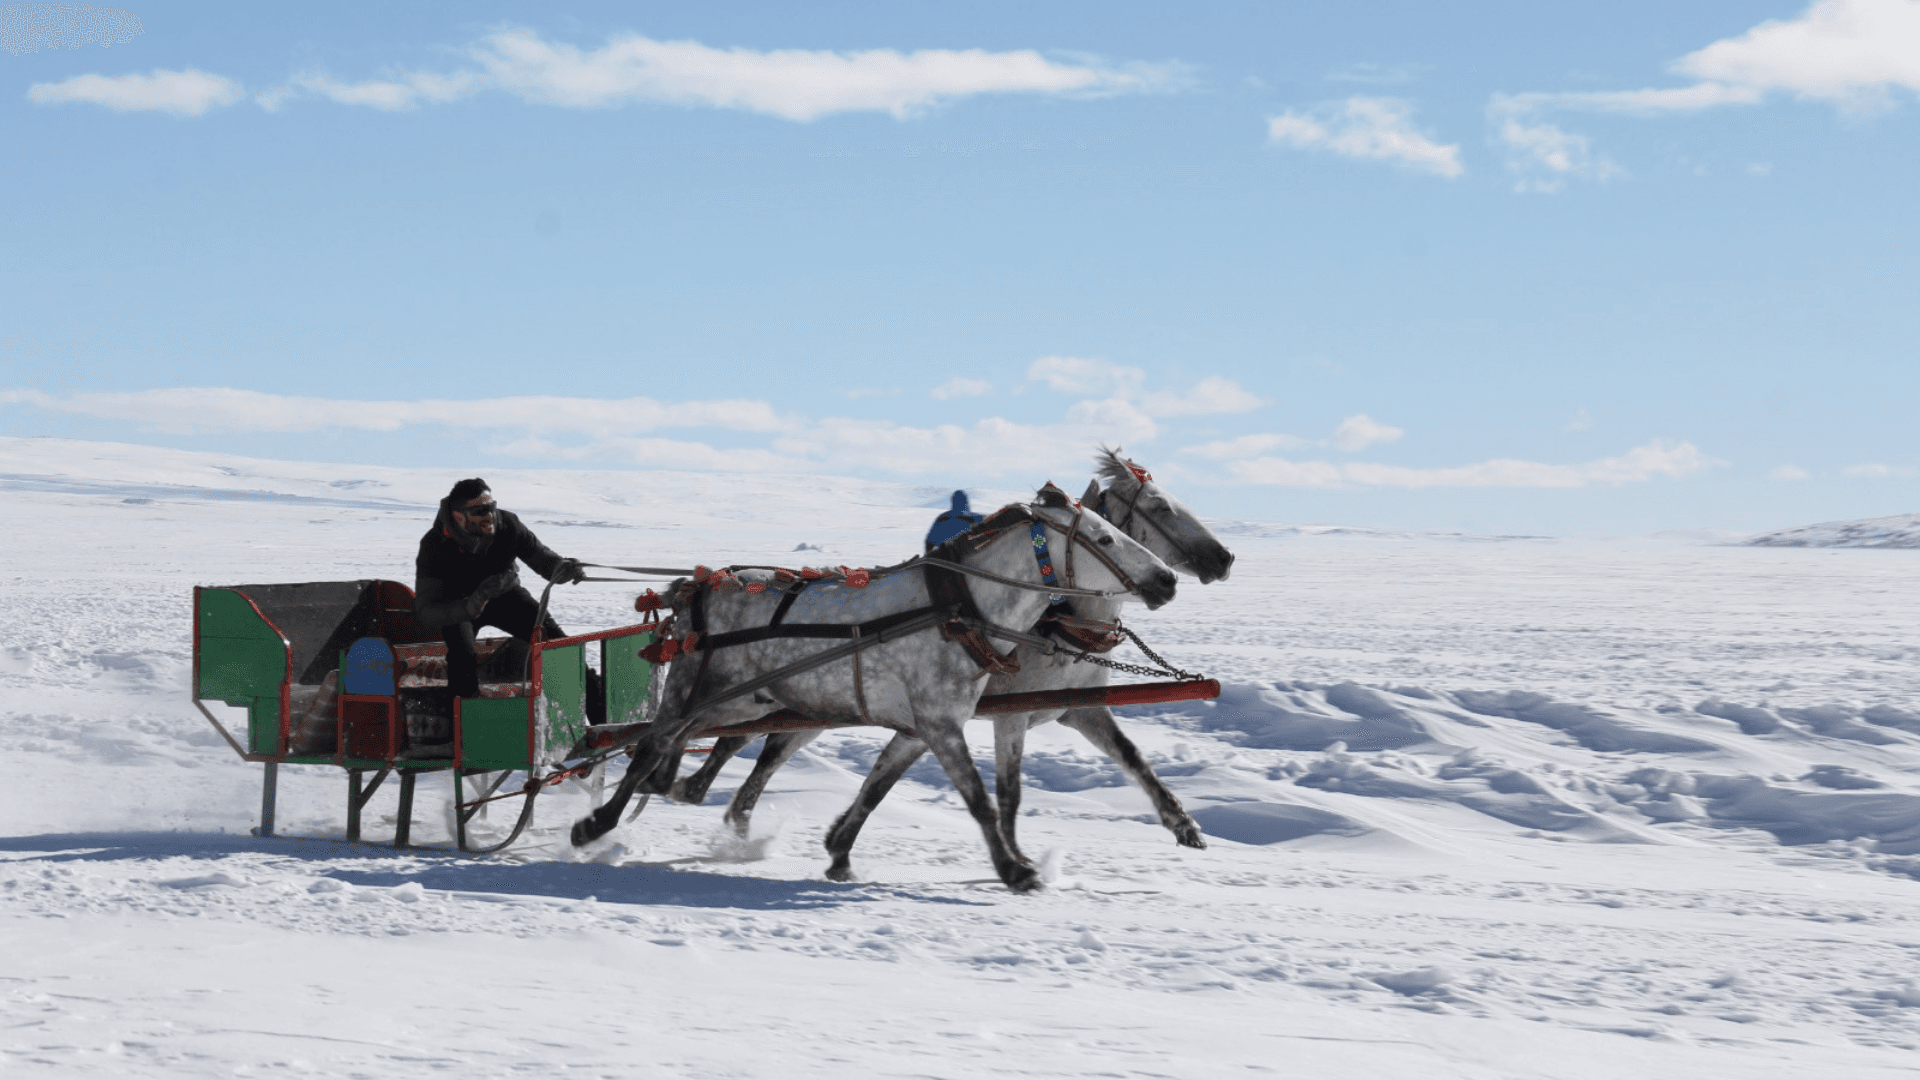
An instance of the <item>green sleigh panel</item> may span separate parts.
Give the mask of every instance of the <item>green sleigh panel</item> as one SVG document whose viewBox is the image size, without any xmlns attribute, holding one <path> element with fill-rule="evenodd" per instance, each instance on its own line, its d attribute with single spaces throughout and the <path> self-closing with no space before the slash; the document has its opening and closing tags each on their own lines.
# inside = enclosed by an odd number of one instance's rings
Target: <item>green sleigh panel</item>
<svg viewBox="0 0 1920 1080">
<path fill-rule="evenodd" d="M 195 697 L 248 708 L 247 750 L 252 754 L 277 755 L 280 751 L 282 689 L 290 678 L 291 646 L 242 593 L 231 589 L 201 588 L 196 590 L 196 664 L 194 673 Z"/>
</svg>

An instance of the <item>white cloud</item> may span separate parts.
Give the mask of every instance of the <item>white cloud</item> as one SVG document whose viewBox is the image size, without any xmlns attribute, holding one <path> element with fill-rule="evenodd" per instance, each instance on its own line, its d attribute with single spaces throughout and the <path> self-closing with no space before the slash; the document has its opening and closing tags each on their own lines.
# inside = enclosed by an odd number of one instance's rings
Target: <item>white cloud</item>
<svg viewBox="0 0 1920 1080">
<path fill-rule="evenodd" d="M 1200 415 L 1244 412 L 1261 406 L 1265 402 L 1230 379 L 1208 375 L 1185 392 L 1140 393 L 1147 374 L 1140 368 L 1114 364 L 1099 358 L 1049 356 L 1038 359 L 1028 366 L 1027 380 L 1045 383 L 1049 388 L 1062 393 L 1091 398 L 1102 395 L 1144 416 Z"/>
<path fill-rule="evenodd" d="M 294 77 L 286 85 L 259 95 L 259 103 L 271 111 L 287 100 L 309 94 L 321 96 L 343 104 L 362 105 L 389 111 L 409 108 L 424 101 L 438 103 L 456 100 L 484 87 L 485 79 L 476 72 L 466 71 L 447 76 L 420 73 L 393 80 L 375 80 L 357 83 L 344 83 L 323 74 L 308 74 Z"/>
<path fill-rule="evenodd" d="M 1890 107 L 1896 88 L 1920 94 L 1920 0 L 1817 0 L 1795 19 L 1765 21 L 1742 34 L 1716 41 L 1673 62 L 1673 71 L 1700 81 L 1688 86 L 1621 91 L 1523 94 L 1495 98 L 1516 115 L 1539 109 L 1566 108 L 1648 115 L 1691 112 L 1728 106 L 1759 104 L 1774 91 L 1829 103 L 1854 114 Z"/>
<path fill-rule="evenodd" d="M 416 426 L 441 425 L 507 438 L 503 452 L 565 461 L 612 457 L 637 463 L 730 471 L 802 471 L 826 465 L 876 467 L 900 474 L 950 470 L 959 464 L 982 475 L 1025 474 L 1052 468 L 1079 468 L 1095 445 L 1143 442 L 1158 434 L 1154 420 L 1128 401 L 1116 398 L 1075 401 L 1057 424 L 1018 424 L 999 418 L 922 428 L 883 421 L 841 418 L 809 419 L 780 415 L 767 402 L 740 400 L 665 403 L 642 397 L 615 401 L 551 397 L 500 398 L 464 401 L 361 401 L 287 396 L 222 388 L 187 388 L 59 397 L 34 390 L 0 390 L 0 405 L 27 406 L 165 432 L 302 433 L 323 430 L 390 432 Z M 646 435 L 660 428 L 725 428 L 772 436 L 765 446 L 728 449 Z"/>
<path fill-rule="evenodd" d="M 1150 416 L 1130 402 L 1117 398 L 1079 401 L 1070 406 L 1067 412 L 1068 423 L 1088 428 L 1115 432 L 1114 438 L 1123 441 L 1144 441 L 1158 435 L 1158 428 Z"/>
<path fill-rule="evenodd" d="M 774 448 L 789 454 L 830 464 L 853 464 L 907 474 L 952 469 L 957 462 L 980 475 L 1028 474 L 1037 469 L 1066 467 L 1085 460 L 1092 445 L 1144 441 L 1158 433 L 1151 420 L 1121 401 L 1077 402 L 1063 424 L 1023 425 L 1000 418 L 985 418 L 969 426 L 949 424 L 922 429 L 886 421 L 827 418 L 804 430 L 775 440 Z"/>
<path fill-rule="evenodd" d="M 1373 85 L 1395 85 L 1413 82 L 1429 69 L 1430 65 L 1418 64 L 1389 65 L 1371 62 L 1359 62 L 1329 73 L 1326 77 L 1329 81 Z"/>
<path fill-rule="evenodd" d="M 1142 369 L 1114 364 L 1104 359 L 1048 356 L 1036 360 L 1028 366 L 1027 379 L 1044 382 L 1053 390 L 1064 393 L 1082 395 L 1107 394 L 1125 397 L 1137 393 L 1146 376 Z"/>
<path fill-rule="evenodd" d="M 551 397 L 517 397 L 474 400 L 360 401 L 280 395 L 228 388 L 178 388 L 118 393 L 83 393 L 61 398 L 34 391 L 0 392 L 0 404 L 23 404 L 96 419 L 123 421 L 147 430 L 180 433 L 211 432 L 307 432 L 328 429 L 392 431 L 415 425 L 444 425 L 474 428 L 515 428 L 543 432 L 566 432 L 607 437 L 664 427 L 715 427 L 762 432 L 786 430 L 795 422 L 781 418 L 767 402 L 747 400 L 725 400 L 668 404 L 645 398 L 615 400 Z"/>
<path fill-rule="evenodd" d="M 950 400 L 971 397 L 985 396 L 993 393 L 994 389 L 992 382 L 961 377 L 956 377 L 931 390 L 929 395 L 938 400 Z"/>
<path fill-rule="evenodd" d="M 1723 106 L 1758 104 L 1764 97 L 1763 91 L 1750 87 L 1736 87 L 1713 84 L 1698 84 L 1688 87 L 1618 91 L 1551 93 L 1527 93 L 1512 95 L 1494 95 L 1495 110 L 1522 113 L 1545 108 L 1562 108 L 1645 115 L 1696 111 Z"/>
<path fill-rule="evenodd" d="M 1384 161 L 1417 171 L 1454 179 L 1464 173 L 1457 145 L 1441 145 L 1416 130 L 1411 123 L 1411 105 L 1390 98 L 1350 97 L 1336 109 L 1313 115 L 1291 111 L 1269 119 L 1269 140 L 1298 149 L 1323 150 L 1351 158 Z"/>
<path fill-rule="evenodd" d="M 1899 467 L 1878 463 L 1863 463 L 1847 467 L 1844 471 L 1846 476 L 1869 478 L 1902 477 L 1910 477 L 1916 474 L 1916 470 L 1906 467 Z"/>
<path fill-rule="evenodd" d="M 1496 98 L 1492 109 L 1499 121 L 1498 139 L 1507 148 L 1507 168 L 1517 176 L 1516 190 L 1527 192 L 1550 192 L 1560 190 L 1569 178 L 1603 182 L 1624 175 L 1624 171 L 1603 155 L 1593 154 L 1587 137 L 1566 132 L 1552 124 L 1528 120 L 1512 99 Z"/>
<path fill-rule="evenodd" d="M 1409 488 L 1474 487 L 1581 488 L 1595 483 L 1613 485 L 1645 481 L 1661 475 L 1679 478 L 1714 464 L 1687 441 L 1670 446 L 1657 440 L 1623 455 L 1582 465 L 1554 465 L 1509 459 L 1497 459 L 1468 466 L 1428 469 L 1362 463 L 1334 464 L 1320 461 L 1298 462 L 1269 457 L 1231 462 L 1229 472 L 1242 481 L 1271 485 L 1334 488 L 1353 486 Z"/>
<path fill-rule="evenodd" d="M 842 112 L 884 112 L 901 119 L 957 99 L 992 93 L 1024 93 L 1082 97 L 1151 90 L 1170 84 L 1177 70 L 1167 65 L 1055 61 L 1034 51 L 924 50 L 907 53 L 886 49 L 855 51 L 722 49 L 691 41 L 659 41 L 632 33 L 615 36 L 597 50 L 546 40 L 530 30 L 518 29 L 498 32 L 466 50 L 478 69 L 350 83 L 322 75 L 301 75 L 261 99 L 270 109 L 289 97 L 313 93 L 343 103 L 393 110 L 428 101 L 448 101 L 486 89 L 501 89 L 533 102 L 576 108 L 610 107 L 642 101 L 745 110 L 803 122 Z"/>
<path fill-rule="evenodd" d="M 113 77 L 91 74 L 76 76 L 61 82 L 33 84 L 28 91 L 28 99 L 38 104 L 89 103 L 120 111 L 160 111 L 182 116 L 198 116 L 211 108 L 234 104 L 243 98 L 244 91 L 240 84 L 224 77 L 193 69 L 179 71 L 157 70 L 148 75 L 134 74 Z"/>
<path fill-rule="evenodd" d="M 1400 438 L 1404 433 L 1403 429 L 1377 423 L 1364 414 L 1357 414 L 1343 421 L 1336 430 L 1334 442 L 1341 450 L 1358 451 L 1374 443 L 1391 442 Z"/>
<path fill-rule="evenodd" d="M 1809 479 L 1811 474 L 1805 470 L 1787 463 L 1776 468 L 1769 474 L 1775 479 L 1790 481 L 1796 481 Z"/>
<path fill-rule="evenodd" d="M 1141 403 L 1144 412 L 1158 416 L 1193 415 L 1233 413 L 1249 411 L 1264 404 L 1263 400 L 1242 388 L 1236 382 L 1217 376 L 1208 376 L 1184 394 L 1157 393 L 1147 395 Z"/>
<path fill-rule="evenodd" d="M 1737 37 L 1721 40 L 1680 59 L 1674 69 L 1709 83 L 1756 91 L 1779 90 L 1853 109 L 1888 105 L 1893 87 L 1920 93 L 1920 0 L 1819 0 L 1796 20 L 1768 20 Z"/>
<path fill-rule="evenodd" d="M 1293 448 L 1305 445 L 1305 441 L 1294 436 L 1275 433 L 1265 433 L 1238 437 L 1232 440 L 1220 441 L 1182 448 L 1182 452 L 1217 459 L 1246 458 L 1274 449 Z"/>
</svg>

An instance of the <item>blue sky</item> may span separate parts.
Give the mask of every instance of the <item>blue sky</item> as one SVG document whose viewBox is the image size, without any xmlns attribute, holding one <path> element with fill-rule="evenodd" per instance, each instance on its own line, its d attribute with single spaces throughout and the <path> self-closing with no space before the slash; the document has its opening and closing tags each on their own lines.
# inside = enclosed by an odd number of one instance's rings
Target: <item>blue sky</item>
<svg viewBox="0 0 1920 1080">
<path fill-rule="evenodd" d="M 100 5 L 84 26 L 46 5 L 0 5 L 0 195 L 10 209 L 0 267 L 0 434 L 101 438 L 288 458 L 445 466 L 817 471 L 970 487 L 1082 481 L 1094 442 L 1120 443 L 1205 512 L 1228 517 L 1492 531 L 1599 532 L 1702 527 L 1754 529 L 1916 510 L 1917 330 L 1920 0 L 1825 0 L 1815 3 L 522 5 Z"/>
</svg>

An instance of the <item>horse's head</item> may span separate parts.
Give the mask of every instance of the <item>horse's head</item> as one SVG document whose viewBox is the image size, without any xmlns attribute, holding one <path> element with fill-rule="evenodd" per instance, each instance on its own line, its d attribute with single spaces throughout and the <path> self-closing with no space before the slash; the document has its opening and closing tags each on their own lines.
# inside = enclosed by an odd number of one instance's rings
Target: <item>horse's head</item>
<svg viewBox="0 0 1920 1080">
<path fill-rule="evenodd" d="M 1059 583 L 1072 587 L 1123 592 L 1138 598 L 1152 610 L 1174 598 L 1178 577 L 1157 555 L 1108 521 L 1076 505 L 1058 488 L 1050 484 L 1042 488 L 1028 508 L 1048 531 L 1048 545 Z"/>
<path fill-rule="evenodd" d="M 1187 506 L 1155 483 L 1149 473 L 1129 459 L 1122 458 L 1117 450 L 1103 447 L 1096 457 L 1100 475 L 1109 482 L 1103 491 L 1097 479 L 1091 483 L 1082 501 L 1134 539 L 1138 540 L 1174 569 L 1194 575 L 1204 584 L 1228 578 L 1234 556 L 1217 537 Z"/>
</svg>

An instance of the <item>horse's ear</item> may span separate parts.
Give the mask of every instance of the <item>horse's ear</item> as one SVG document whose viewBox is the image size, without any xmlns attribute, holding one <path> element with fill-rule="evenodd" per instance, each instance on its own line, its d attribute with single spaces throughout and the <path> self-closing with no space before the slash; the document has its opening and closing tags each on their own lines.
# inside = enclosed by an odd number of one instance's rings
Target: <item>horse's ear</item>
<svg viewBox="0 0 1920 1080">
<path fill-rule="evenodd" d="M 1071 507 L 1071 501 L 1064 491 L 1049 481 L 1037 492 L 1035 501 L 1041 505 L 1050 508 L 1066 509 Z"/>
<path fill-rule="evenodd" d="M 1081 499 L 1083 506 L 1093 507 L 1101 498 L 1102 492 L 1097 479 L 1091 480 L 1088 487 Z"/>
</svg>

